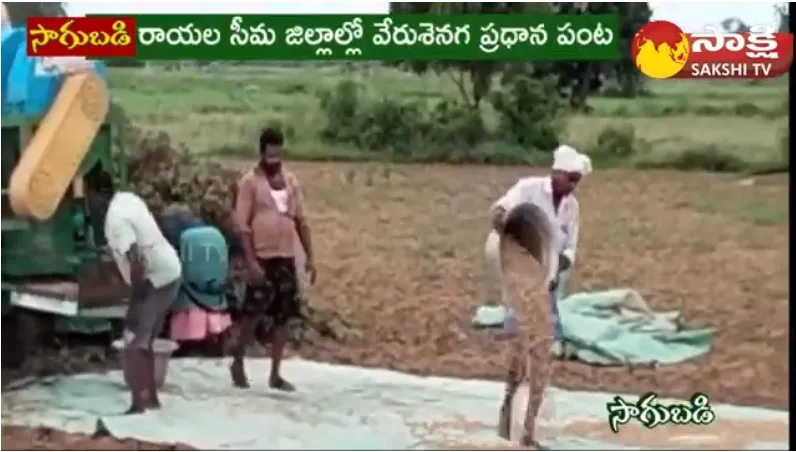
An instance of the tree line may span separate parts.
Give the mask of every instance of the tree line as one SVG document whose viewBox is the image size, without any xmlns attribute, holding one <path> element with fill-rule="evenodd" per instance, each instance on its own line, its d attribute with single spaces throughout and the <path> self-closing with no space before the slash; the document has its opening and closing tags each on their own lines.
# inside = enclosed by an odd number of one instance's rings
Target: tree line
<svg viewBox="0 0 796 452">
<path fill-rule="evenodd" d="M 536 3 L 504 2 L 390 2 L 390 13 L 433 14 L 617 14 L 620 18 L 619 38 L 623 52 L 617 61 L 434 61 L 372 62 L 360 64 L 337 63 L 344 67 L 360 68 L 386 64 L 414 74 L 433 72 L 448 77 L 459 95 L 448 98 L 429 100 L 403 99 L 390 96 L 388 92 L 373 93 L 374 87 L 366 85 L 367 77 L 351 77 L 332 89 L 319 94 L 320 109 L 328 121 L 320 136 L 325 141 L 390 156 L 392 160 L 462 161 L 496 163 L 518 162 L 530 155 L 541 155 L 554 148 L 571 111 L 589 111 L 588 98 L 598 93 L 629 97 L 647 94 L 645 82 L 630 55 L 631 41 L 640 27 L 651 20 L 653 12 L 647 2 L 619 2 L 581 3 L 558 2 Z M 63 3 L 7 3 L 13 23 L 20 24 L 31 15 L 64 15 Z M 749 28 L 741 20 L 729 17 L 723 25 L 727 30 L 742 31 Z M 781 20 L 781 29 L 786 30 L 789 17 L 788 5 L 782 4 L 775 9 Z M 497 121 L 485 121 L 482 107 L 487 105 Z M 139 61 L 110 61 L 110 65 L 144 65 Z M 262 62 L 248 62 L 238 64 L 257 65 Z M 612 145 L 605 148 L 622 148 Z"/>
</svg>

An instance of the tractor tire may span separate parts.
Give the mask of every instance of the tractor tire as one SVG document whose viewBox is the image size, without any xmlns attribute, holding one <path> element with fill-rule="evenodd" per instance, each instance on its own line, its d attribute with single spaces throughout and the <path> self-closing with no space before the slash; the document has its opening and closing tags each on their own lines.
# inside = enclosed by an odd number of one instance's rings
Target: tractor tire
<svg viewBox="0 0 796 452">
<path fill-rule="evenodd" d="M 3 369 L 24 370 L 32 357 L 36 356 L 52 337 L 53 327 L 53 317 L 47 314 L 38 313 L 23 309 L 13 308 L 2 320 L 2 365 Z"/>
</svg>

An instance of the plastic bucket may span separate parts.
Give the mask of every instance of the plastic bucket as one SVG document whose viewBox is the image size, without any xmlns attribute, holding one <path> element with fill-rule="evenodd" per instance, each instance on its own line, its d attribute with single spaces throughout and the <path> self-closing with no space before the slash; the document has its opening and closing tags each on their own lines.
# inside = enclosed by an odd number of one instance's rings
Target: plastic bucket
<svg viewBox="0 0 796 452">
<path fill-rule="evenodd" d="M 166 339 L 156 339 L 153 344 L 154 358 L 154 367 L 155 381 L 157 388 L 162 388 L 165 383 L 168 367 L 168 363 L 171 356 L 180 347 L 176 342 Z M 130 377 L 129 366 L 126 361 L 126 354 L 124 353 L 125 345 L 123 339 L 118 339 L 112 342 L 112 347 L 119 352 L 119 357 L 123 371 L 125 384 L 129 387 L 131 378 Z"/>
</svg>

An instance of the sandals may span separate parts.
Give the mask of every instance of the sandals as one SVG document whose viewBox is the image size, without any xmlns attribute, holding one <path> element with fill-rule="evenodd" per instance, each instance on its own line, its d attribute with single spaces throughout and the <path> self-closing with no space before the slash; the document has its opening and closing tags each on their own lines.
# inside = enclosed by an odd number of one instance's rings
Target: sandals
<svg viewBox="0 0 796 452">
<path fill-rule="evenodd" d="M 233 361 L 229 368 L 232 381 L 235 387 L 243 389 L 248 389 L 250 386 L 244 370 L 243 363 L 238 361 Z M 269 383 L 270 388 L 286 392 L 293 392 L 296 390 L 295 386 L 281 377 L 278 376 L 270 378 Z"/>
<path fill-rule="evenodd" d="M 294 385 L 285 380 L 281 377 L 277 376 L 278 377 L 272 377 L 269 382 L 269 387 L 282 391 L 287 392 L 294 392 L 296 389 Z"/>
</svg>

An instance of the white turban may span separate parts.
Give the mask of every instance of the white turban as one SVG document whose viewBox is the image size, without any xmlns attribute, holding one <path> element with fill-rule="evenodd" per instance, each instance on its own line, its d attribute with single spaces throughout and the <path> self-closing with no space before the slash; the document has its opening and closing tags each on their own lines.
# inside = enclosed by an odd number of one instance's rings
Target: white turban
<svg viewBox="0 0 796 452">
<path fill-rule="evenodd" d="M 567 145 L 561 145 L 554 151 L 554 156 L 553 169 L 569 172 L 579 173 L 584 176 L 589 174 L 592 170 L 592 166 L 590 158 L 586 155 L 580 153 L 572 147 Z"/>
</svg>

